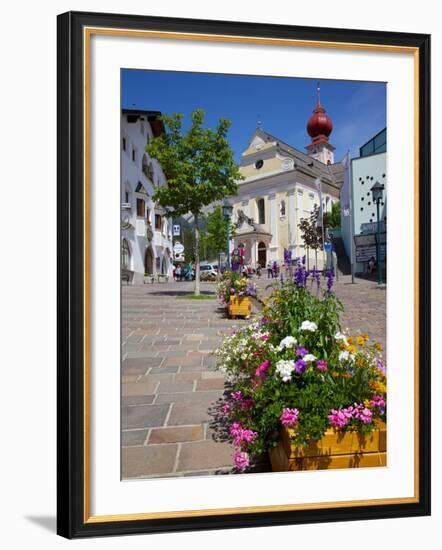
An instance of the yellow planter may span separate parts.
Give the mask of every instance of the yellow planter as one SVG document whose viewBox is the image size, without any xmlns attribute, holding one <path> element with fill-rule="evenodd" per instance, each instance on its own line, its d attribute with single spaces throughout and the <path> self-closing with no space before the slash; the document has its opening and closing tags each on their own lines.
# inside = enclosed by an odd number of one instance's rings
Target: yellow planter
<svg viewBox="0 0 442 550">
<path fill-rule="evenodd" d="M 230 299 L 228 309 L 230 318 L 235 318 L 238 316 L 244 316 L 245 318 L 249 318 L 251 314 L 251 300 L 249 296 L 231 296 Z"/>
<path fill-rule="evenodd" d="M 379 423 L 378 428 L 366 436 L 354 432 L 338 433 L 330 428 L 319 441 L 310 443 L 307 447 L 298 447 L 292 443 L 289 436 L 294 434 L 293 429 L 283 428 L 281 438 L 276 448 L 270 450 L 270 459 L 273 471 L 278 472 L 287 471 L 333 469 L 363 467 L 375 467 L 386 466 L 387 461 L 386 454 L 386 427 L 385 423 Z"/>
</svg>

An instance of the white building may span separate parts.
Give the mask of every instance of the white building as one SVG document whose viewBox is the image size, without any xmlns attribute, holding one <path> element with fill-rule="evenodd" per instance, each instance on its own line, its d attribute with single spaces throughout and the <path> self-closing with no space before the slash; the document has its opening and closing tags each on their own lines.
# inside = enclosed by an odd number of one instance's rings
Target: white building
<svg viewBox="0 0 442 550">
<path fill-rule="evenodd" d="M 317 253 L 306 249 L 298 226 L 302 218 L 308 218 L 313 210 L 315 205 L 319 205 L 318 179 L 320 179 L 324 212 L 330 212 L 333 204 L 339 200 L 340 190 L 343 180 L 343 169 L 341 163 L 334 163 L 334 147 L 330 144 L 328 139 L 333 127 L 331 119 L 327 116 L 320 102 L 318 88 L 318 97 L 316 106 L 307 124 L 307 131 L 311 138 L 311 143 L 306 146 L 307 153 L 298 150 L 260 128 L 253 133 L 247 148 L 242 154 L 240 171 L 244 179 L 239 182 L 237 195 L 233 197 L 234 207 L 233 222 L 237 225 L 233 246 L 237 248 L 244 248 L 244 263 L 265 266 L 269 261 L 282 263 L 284 259 L 284 249 L 290 250 L 293 258 L 308 255 L 310 267 L 316 263 L 318 268 L 322 268 L 324 255 L 321 250 Z"/>
<path fill-rule="evenodd" d="M 157 111 L 146 111 L 134 109 L 123 109 L 121 115 L 121 238 L 122 260 L 122 276 L 128 277 L 131 282 L 137 283 L 142 282 L 145 273 L 155 275 L 162 274 L 172 276 L 172 219 L 167 218 L 165 210 L 154 204 L 152 200 L 155 186 L 166 185 L 166 178 L 161 166 L 155 159 L 151 159 L 144 149 L 151 138 L 159 136 L 165 130 L 160 117 L 161 113 Z"/>
<path fill-rule="evenodd" d="M 387 164 L 386 141 L 386 131 L 385 128 L 360 148 L 360 156 L 351 160 L 350 175 L 350 215 L 341 215 L 341 234 L 347 255 L 350 261 L 353 255 L 355 266 L 355 273 L 360 273 L 367 270 L 368 261 L 371 256 L 376 257 L 376 246 L 374 242 L 374 236 L 377 232 L 377 205 L 373 202 L 371 189 L 377 181 L 384 186 L 383 197 L 379 211 L 382 238 L 385 242 L 381 246 L 381 260 L 384 261 L 386 246 L 386 241 L 385 237 L 387 217 Z M 354 236 L 359 245 L 355 246 Z M 366 235 L 366 238 L 357 238 L 362 235 Z"/>
</svg>

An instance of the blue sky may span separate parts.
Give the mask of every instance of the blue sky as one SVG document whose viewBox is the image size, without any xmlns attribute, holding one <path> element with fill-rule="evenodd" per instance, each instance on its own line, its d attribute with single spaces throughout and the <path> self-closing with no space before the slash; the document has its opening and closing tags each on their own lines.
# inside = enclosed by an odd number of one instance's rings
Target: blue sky
<svg viewBox="0 0 442 550">
<path fill-rule="evenodd" d="M 183 113 L 186 121 L 193 109 L 202 108 L 206 113 L 206 124 L 213 127 L 221 116 L 233 121 L 229 133 L 229 140 L 238 161 L 260 119 L 262 128 L 303 152 L 309 140 L 305 125 L 315 106 L 317 80 L 297 78 L 229 75 L 201 73 L 134 70 L 123 69 L 122 74 L 122 108 L 136 108 L 148 110 L 158 110 L 164 113 Z M 352 157 L 359 155 L 359 147 L 386 126 L 386 83 L 333 80 L 321 80 L 321 102 L 332 119 L 334 128 L 329 140 L 336 148 L 334 161 L 340 161 L 349 148 Z"/>
</svg>

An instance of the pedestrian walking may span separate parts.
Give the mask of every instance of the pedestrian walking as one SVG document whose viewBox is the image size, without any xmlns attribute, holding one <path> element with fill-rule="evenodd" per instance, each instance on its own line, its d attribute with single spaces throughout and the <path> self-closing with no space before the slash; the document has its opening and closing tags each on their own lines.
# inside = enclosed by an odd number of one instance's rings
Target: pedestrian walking
<svg viewBox="0 0 442 550">
<path fill-rule="evenodd" d="M 176 266 L 175 273 L 175 280 L 178 281 L 182 281 L 182 271 L 181 264 L 179 264 Z"/>
<path fill-rule="evenodd" d="M 268 261 L 267 264 L 267 269 L 268 279 L 271 278 L 273 278 L 273 272 L 272 265 L 271 261 Z"/>
</svg>

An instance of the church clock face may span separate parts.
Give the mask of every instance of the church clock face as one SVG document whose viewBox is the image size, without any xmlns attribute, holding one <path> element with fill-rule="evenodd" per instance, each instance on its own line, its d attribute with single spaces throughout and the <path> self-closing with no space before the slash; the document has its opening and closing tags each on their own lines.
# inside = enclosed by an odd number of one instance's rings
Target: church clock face
<svg viewBox="0 0 442 550">
<path fill-rule="evenodd" d="M 290 170 L 294 168 L 294 162 L 293 160 L 289 158 L 285 158 L 282 162 L 281 165 L 283 170 Z"/>
</svg>

